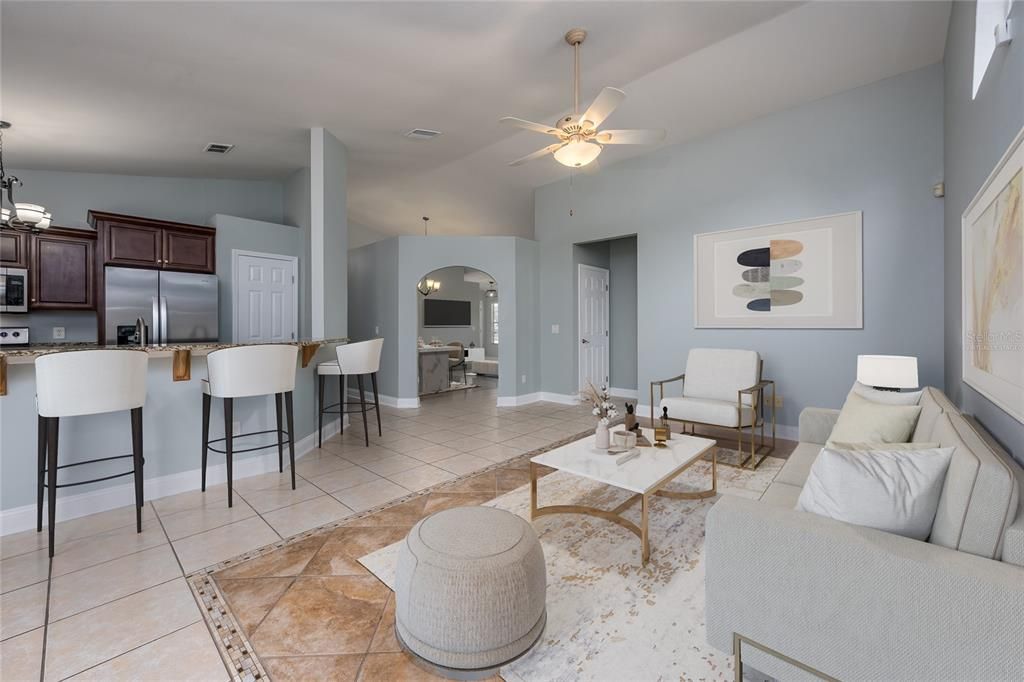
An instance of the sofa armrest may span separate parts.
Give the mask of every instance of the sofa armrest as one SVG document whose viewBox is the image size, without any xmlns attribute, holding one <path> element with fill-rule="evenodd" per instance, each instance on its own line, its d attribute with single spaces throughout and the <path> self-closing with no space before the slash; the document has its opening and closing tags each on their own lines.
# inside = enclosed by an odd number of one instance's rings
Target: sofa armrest
<svg viewBox="0 0 1024 682">
<path fill-rule="evenodd" d="M 1020 567 L 859 526 L 727 495 L 709 511 L 706 521 L 706 620 L 709 644 L 730 652 L 734 631 L 841 680 L 918 679 L 975 680 L 1020 679 L 1024 673 L 1024 618 L 1024 571 Z M 755 669 L 785 679 L 806 677 L 796 669 L 746 648 L 743 656 Z"/>
<path fill-rule="evenodd" d="M 838 418 L 840 411 L 836 409 L 809 407 L 802 410 L 799 417 L 799 441 L 804 442 L 822 444 L 826 443 Z"/>
</svg>

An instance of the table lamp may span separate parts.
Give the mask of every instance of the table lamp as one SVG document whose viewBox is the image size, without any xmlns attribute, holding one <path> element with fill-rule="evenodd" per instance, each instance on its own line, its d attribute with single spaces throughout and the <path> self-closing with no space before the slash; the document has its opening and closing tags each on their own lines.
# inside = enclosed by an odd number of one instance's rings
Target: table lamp
<svg viewBox="0 0 1024 682">
<path fill-rule="evenodd" d="M 918 387 L 917 357 L 911 356 L 877 355 L 858 355 L 857 368 L 857 381 L 880 390 L 898 391 L 902 389 L 912 389 Z"/>
</svg>

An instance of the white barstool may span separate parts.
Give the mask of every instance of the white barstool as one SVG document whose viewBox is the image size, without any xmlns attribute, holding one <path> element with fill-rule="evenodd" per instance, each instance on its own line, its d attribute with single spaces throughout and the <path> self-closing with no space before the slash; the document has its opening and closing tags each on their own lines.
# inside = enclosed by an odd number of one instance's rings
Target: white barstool
<svg viewBox="0 0 1024 682">
<path fill-rule="evenodd" d="M 233 506 L 233 455 L 273 447 L 275 443 L 236 450 L 232 447 L 234 439 L 276 432 L 279 458 L 279 471 L 283 472 L 283 446 L 285 432 L 289 447 L 292 489 L 296 488 L 294 440 L 293 399 L 298 347 L 284 344 L 267 344 L 233 347 L 211 352 L 207 357 L 208 379 L 203 381 L 202 458 L 201 488 L 205 492 L 208 449 L 226 456 L 228 507 Z M 240 434 L 233 434 L 233 399 L 267 395 L 275 395 L 276 429 Z M 210 441 L 209 436 L 210 413 L 212 398 L 222 398 L 224 409 L 225 437 Z M 284 403 L 287 417 L 287 432 L 282 427 L 282 398 Z M 224 441 L 224 450 L 214 448 L 209 444 Z"/>
<path fill-rule="evenodd" d="M 319 391 L 318 442 L 322 446 L 323 414 L 338 414 L 342 424 L 339 428 L 343 431 L 344 414 L 356 413 L 356 410 L 346 410 L 346 405 L 359 405 L 363 416 L 365 443 L 369 446 L 367 411 L 363 376 L 369 375 L 371 379 L 374 399 L 372 408 L 376 413 L 378 428 L 378 435 L 382 435 L 378 388 L 376 375 L 379 369 L 383 340 L 379 338 L 366 341 L 340 345 L 336 347 L 337 361 L 320 362 L 317 367 Z M 338 404 L 325 405 L 324 392 L 325 377 L 332 375 L 339 375 L 340 393 Z M 345 400 L 345 380 L 346 376 L 356 376 L 360 399 L 358 403 Z"/>
<path fill-rule="evenodd" d="M 145 401 L 148 358 L 146 351 L 114 349 L 59 352 L 39 357 L 35 362 L 38 423 L 37 533 L 42 531 L 42 508 L 44 481 L 48 492 L 48 536 L 49 556 L 53 558 L 57 489 L 97 482 L 134 474 L 137 532 L 141 532 L 141 514 L 143 503 L 143 405 Z M 59 422 L 61 418 L 92 415 L 129 410 L 131 415 L 132 454 L 105 457 L 62 465 L 58 465 Z M 131 471 L 73 483 L 57 484 L 57 473 L 60 469 L 131 457 L 134 465 Z"/>
</svg>

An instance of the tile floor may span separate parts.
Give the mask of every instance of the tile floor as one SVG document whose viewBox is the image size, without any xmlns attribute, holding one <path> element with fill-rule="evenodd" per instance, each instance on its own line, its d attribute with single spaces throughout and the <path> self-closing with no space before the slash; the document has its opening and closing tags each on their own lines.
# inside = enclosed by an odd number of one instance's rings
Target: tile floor
<svg viewBox="0 0 1024 682">
<path fill-rule="evenodd" d="M 133 507 L 125 507 L 57 524 L 56 555 L 51 563 L 46 553 L 46 533 L 24 532 L 0 538 L 0 654 L 3 680 L 114 679 L 225 679 L 229 677 L 184 576 L 237 555 L 515 457 L 533 449 L 594 427 L 585 407 L 538 403 L 516 408 L 495 408 L 496 390 L 493 382 L 476 389 L 427 398 L 417 410 L 382 409 L 384 436 L 371 435 L 371 446 L 365 447 L 360 421 L 296 463 L 297 489 L 291 490 L 289 474 L 272 473 L 236 481 L 233 508 L 227 509 L 225 485 L 154 500 L 145 504 L 142 534 L 135 534 Z M 340 603 L 366 605 L 365 614 L 353 616 L 353 633 L 336 656 L 302 665 L 325 666 L 294 674 L 317 677 L 336 669 L 339 676 L 353 664 L 343 657 L 369 646 L 389 596 L 351 560 L 352 549 L 321 555 L 321 547 L 301 570 L 320 571 L 287 602 L 299 610 L 315 595 Z M 392 650 L 383 649 L 380 658 L 358 668 L 366 679 L 400 664 Z M 413 525 L 398 512 L 384 512 L 375 523 L 398 530 Z M 495 486 L 521 486 L 524 476 L 509 472 L 495 475 Z M 271 637 L 283 655 L 290 651 L 289 636 Z M 291 585 L 299 571 L 289 569 L 280 575 Z M 345 533 L 327 543 L 332 549 L 347 542 Z M 403 521 L 399 526 L 388 525 L 396 515 Z M 447 504 L 439 497 L 432 505 Z"/>
</svg>

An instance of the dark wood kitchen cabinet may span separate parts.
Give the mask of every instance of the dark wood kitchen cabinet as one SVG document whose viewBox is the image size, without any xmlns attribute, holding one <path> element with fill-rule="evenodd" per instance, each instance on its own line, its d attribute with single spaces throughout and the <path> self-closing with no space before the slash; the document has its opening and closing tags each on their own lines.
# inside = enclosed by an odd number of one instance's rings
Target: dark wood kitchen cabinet
<svg viewBox="0 0 1024 682">
<path fill-rule="evenodd" d="M 0 234 L 0 267 L 15 267 L 24 268 L 28 266 L 29 237 L 28 233 L 10 230 L 2 230 Z"/>
<path fill-rule="evenodd" d="M 60 228 L 50 228 L 37 234 L 31 234 L 29 264 L 30 293 L 29 308 L 35 310 L 91 310 L 96 308 L 95 248 L 96 236 L 94 231 Z"/>
<path fill-rule="evenodd" d="M 213 274 L 215 270 L 215 232 L 213 228 L 125 215 L 89 211 L 89 219 L 99 235 L 100 259 L 101 266 L 109 265 L 172 270 Z"/>
</svg>

